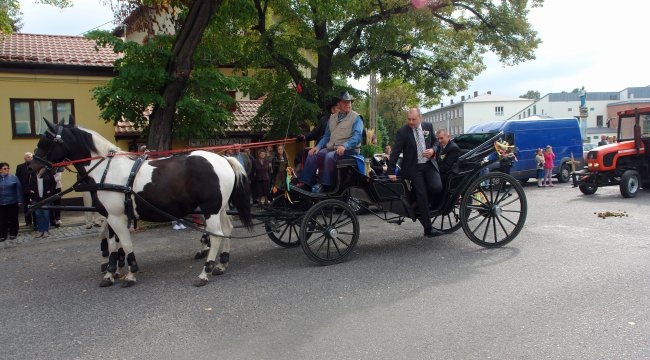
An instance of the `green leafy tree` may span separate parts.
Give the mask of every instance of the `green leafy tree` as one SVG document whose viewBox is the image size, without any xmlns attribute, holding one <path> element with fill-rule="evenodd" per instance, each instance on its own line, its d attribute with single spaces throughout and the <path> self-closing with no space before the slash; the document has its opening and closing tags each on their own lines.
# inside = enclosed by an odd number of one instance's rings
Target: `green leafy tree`
<svg viewBox="0 0 650 360">
<path fill-rule="evenodd" d="M 302 96 L 321 105 L 333 88 L 335 77 L 364 76 L 374 70 L 384 79 L 399 79 L 410 84 L 431 103 L 437 103 L 441 95 L 466 89 L 468 82 L 485 68 L 481 58 L 486 51 L 497 53 L 502 63 L 511 64 L 534 58 L 533 52 L 539 43 L 537 35 L 526 20 L 530 7 L 542 5 L 542 0 L 485 1 L 481 0 L 451 1 L 429 1 L 424 9 L 414 9 L 410 1 L 381 1 L 374 2 L 355 0 L 305 1 L 283 0 L 253 0 L 257 15 L 256 23 L 253 27 L 259 34 L 259 44 L 266 52 L 271 66 L 288 74 L 294 83 L 301 83 L 305 91 Z M 301 69 L 312 69 L 312 75 L 308 78 Z"/>
<path fill-rule="evenodd" d="M 542 97 L 541 96 L 539 91 L 529 90 L 524 94 L 519 96 L 519 98 L 530 99 L 534 100 L 538 100 Z"/>
<path fill-rule="evenodd" d="M 405 124 L 406 112 L 410 107 L 416 107 L 421 102 L 416 89 L 413 85 L 400 80 L 383 80 L 377 84 L 378 93 L 377 97 L 378 109 L 378 115 L 383 118 L 387 136 L 386 143 L 392 143 L 393 139 L 392 136 L 396 133 L 399 128 Z"/>
<path fill-rule="evenodd" d="M 132 120 L 137 126 L 147 129 L 150 111 L 156 107 L 162 107 L 165 103 L 165 97 L 159 92 L 170 80 L 166 67 L 172 54 L 171 50 L 174 40 L 171 36 L 154 36 L 144 45 L 133 42 L 126 42 L 106 32 L 97 31 L 87 35 L 102 45 L 108 45 L 125 56 L 116 61 L 115 68 L 119 75 L 110 80 L 106 85 L 93 89 L 93 96 L 101 110 L 101 117 L 105 120 L 115 123 L 125 118 Z M 174 137 L 183 138 L 195 137 L 202 138 L 223 135 L 223 130 L 231 124 L 231 113 L 227 109 L 235 107 L 235 101 L 227 94 L 227 90 L 237 88 L 239 84 L 239 78 L 223 76 L 211 63 L 198 58 L 195 62 L 195 66 L 186 85 L 176 103 L 176 112 L 172 133 Z"/>
</svg>

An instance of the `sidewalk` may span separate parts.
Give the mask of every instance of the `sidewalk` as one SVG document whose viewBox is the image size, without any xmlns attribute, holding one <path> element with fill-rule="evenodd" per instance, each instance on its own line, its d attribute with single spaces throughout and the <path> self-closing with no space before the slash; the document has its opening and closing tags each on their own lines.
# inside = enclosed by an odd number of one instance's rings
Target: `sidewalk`
<svg viewBox="0 0 650 360">
<path fill-rule="evenodd" d="M 33 237 L 39 232 L 35 232 L 31 226 L 25 226 L 24 219 L 21 212 L 19 219 L 21 225 L 19 231 L 17 238 L 13 240 L 8 239 L 4 242 L 0 242 L 0 249 L 12 247 L 21 244 L 25 244 L 43 242 L 48 242 L 54 240 L 78 237 L 92 235 L 98 235 L 101 228 L 95 226 L 86 230 L 84 212 L 74 212 L 62 211 L 61 216 L 61 225 L 59 228 L 51 226 L 49 230 L 49 237 L 43 239 Z M 140 221 L 138 225 L 138 229 L 143 231 L 152 227 L 165 226 L 172 226 L 168 223 L 150 223 Z"/>
</svg>

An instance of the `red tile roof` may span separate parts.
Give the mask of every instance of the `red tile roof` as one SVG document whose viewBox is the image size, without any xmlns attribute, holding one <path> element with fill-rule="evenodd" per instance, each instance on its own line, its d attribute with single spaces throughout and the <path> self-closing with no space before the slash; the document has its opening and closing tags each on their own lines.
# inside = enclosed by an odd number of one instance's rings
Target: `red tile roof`
<svg viewBox="0 0 650 360">
<path fill-rule="evenodd" d="M 13 34 L 0 40 L 0 62 L 9 63 L 64 65 L 112 68 L 114 62 L 119 56 L 110 49 L 96 46 L 95 42 L 82 37 L 74 36 L 23 34 Z"/>
<path fill-rule="evenodd" d="M 233 122 L 233 126 L 229 127 L 225 132 L 248 132 L 252 130 L 248 123 L 256 116 L 259 109 L 264 100 L 260 99 L 258 100 L 242 100 L 238 101 L 238 109 L 233 114 L 234 117 Z M 141 128 L 135 127 L 134 123 L 123 118 L 123 121 L 119 121 L 115 127 L 115 137 L 124 136 L 136 136 L 141 134 Z M 151 113 L 151 109 L 144 113 L 146 117 Z"/>
<path fill-rule="evenodd" d="M 251 130 L 251 128 L 248 123 L 257 115 L 259 108 L 262 104 L 264 100 L 261 99 L 257 100 L 238 100 L 238 109 L 233 112 L 234 117 L 233 122 L 233 126 L 226 131 L 235 132 L 247 132 Z"/>
<path fill-rule="evenodd" d="M 115 127 L 115 137 L 126 136 L 140 136 L 141 134 L 141 128 L 135 127 L 135 123 L 128 121 L 119 121 Z"/>
</svg>

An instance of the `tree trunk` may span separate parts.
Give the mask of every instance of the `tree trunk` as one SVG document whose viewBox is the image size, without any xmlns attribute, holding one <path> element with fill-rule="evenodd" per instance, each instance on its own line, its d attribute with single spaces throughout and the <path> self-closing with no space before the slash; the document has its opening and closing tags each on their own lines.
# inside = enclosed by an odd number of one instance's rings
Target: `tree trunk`
<svg viewBox="0 0 650 360">
<path fill-rule="evenodd" d="M 193 67 L 193 56 L 212 17 L 223 0 L 195 0 L 191 6 L 186 19 L 173 45 L 172 56 L 167 66 L 167 72 L 171 80 L 160 90 L 164 101 L 163 105 L 155 107 L 149 120 L 148 148 L 158 150 L 167 150 L 171 149 L 173 121 L 176 111 L 176 105 L 187 83 Z"/>
<path fill-rule="evenodd" d="M 333 90 L 332 67 L 332 63 L 333 51 L 328 47 L 318 49 L 318 56 L 316 80 L 316 84 L 319 91 L 319 102 L 322 108 L 327 101 L 329 93 Z"/>
</svg>

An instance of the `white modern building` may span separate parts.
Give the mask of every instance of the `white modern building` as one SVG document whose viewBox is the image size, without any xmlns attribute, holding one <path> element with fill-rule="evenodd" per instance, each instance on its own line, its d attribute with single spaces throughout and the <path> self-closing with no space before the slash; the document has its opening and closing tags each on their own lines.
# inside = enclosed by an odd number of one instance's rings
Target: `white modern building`
<svg viewBox="0 0 650 360">
<path fill-rule="evenodd" d="M 444 128 L 449 130 L 450 134 L 455 135 L 464 133 L 473 126 L 482 123 L 501 120 L 507 120 L 520 111 L 535 101 L 530 99 L 515 98 L 493 95 L 489 90 L 486 94 L 480 95 L 476 91 L 473 96 L 461 96 L 461 101 L 455 104 L 453 100 L 447 105 L 441 104 L 441 108 L 423 113 L 423 120 L 432 123 L 435 129 L 439 129 Z"/>
<path fill-rule="evenodd" d="M 620 104 L 627 101 L 639 101 L 643 99 L 650 100 L 650 87 L 631 87 L 615 92 L 587 92 L 585 105 L 587 109 L 586 123 L 581 124 L 582 127 L 586 127 L 584 134 L 586 142 L 597 143 L 601 135 L 610 136 L 616 135 L 616 131 L 615 126 L 616 116 L 607 111 L 611 106 Z M 571 93 L 564 92 L 560 93 L 551 93 L 547 94 L 535 102 L 525 107 L 508 119 L 519 119 L 526 118 L 533 115 L 545 115 L 557 118 L 575 117 L 580 119 L 580 98 L 578 93 Z"/>
</svg>

